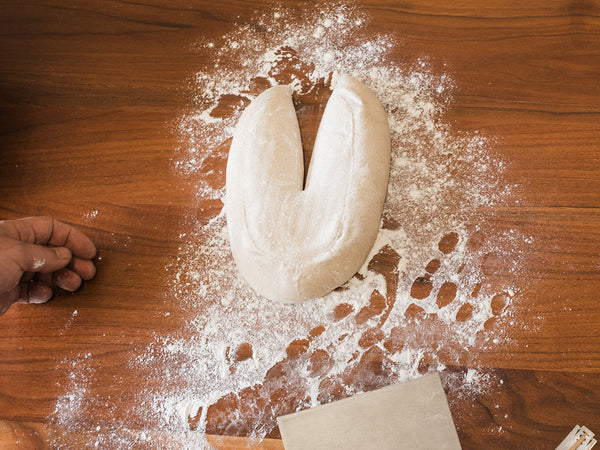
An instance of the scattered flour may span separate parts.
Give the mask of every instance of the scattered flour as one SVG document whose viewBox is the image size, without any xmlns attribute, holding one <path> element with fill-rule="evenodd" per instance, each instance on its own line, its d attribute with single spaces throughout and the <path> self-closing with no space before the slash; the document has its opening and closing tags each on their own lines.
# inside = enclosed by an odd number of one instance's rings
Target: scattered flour
<svg viewBox="0 0 600 450">
<path fill-rule="evenodd" d="M 93 371 L 89 366 L 85 365 L 85 361 L 92 357 L 92 353 L 85 353 L 71 359 L 66 359 L 62 360 L 60 365 L 70 369 L 68 385 L 66 386 L 66 393 L 62 396 L 58 398 L 55 408 L 54 417 L 54 422 L 59 424 L 70 430 L 78 425 L 79 415 L 84 407 L 84 403 L 88 392 L 88 386 L 93 375 Z"/>
<path fill-rule="evenodd" d="M 90 211 L 83 215 L 83 219 L 87 221 L 92 221 L 96 219 L 98 215 L 99 211 L 97 210 L 90 210 Z"/>
<path fill-rule="evenodd" d="M 490 282 L 496 260 L 508 261 L 516 272 L 519 264 L 519 248 L 526 239 L 514 232 L 486 234 L 482 209 L 503 204 L 512 189 L 501 178 L 507 163 L 492 154 L 494 139 L 481 132 L 460 132 L 444 122 L 444 113 L 451 107 L 454 84 L 450 75 L 434 73 L 427 58 L 402 65 L 390 56 L 398 39 L 392 35 L 373 35 L 367 16 L 349 7 L 324 5 L 309 14 L 283 8 L 256 17 L 252 23 L 236 25 L 232 31 L 218 39 L 195 42 L 194 47 L 208 64 L 193 79 L 195 110 L 181 118 L 179 128 L 181 142 L 175 167 L 177 174 L 194 183 L 196 209 L 216 208 L 212 218 L 182 217 L 188 229 L 182 236 L 177 260 L 166 269 L 169 287 L 165 302 L 181 308 L 181 326 L 168 335 L 156 335 L 153 344 L 134 353 L 127 368 L 140 380 L 155 380 L 159 383 L 139 384 L 139 409 L 126 413 L 145 417 L 155 429 L 182 433 L 189 448 L 208 446 L 204 433 L 242 435 L 260 438 L 277 435 L 276 416 L 419 376 L 429 370 L 447 371 L 446 365 L 468 365 L 474 349 L 484 351 L 508 339 L 494 323 L 508 317 L 519 289 L 505 280 Z M 392 170 L 381 230 L 371 257 L 356 277 L 321 300 L 295 305 L 273 303 L 254 294 L 238 274 L 230 253 L 224 211 L 214 207 L 224 201 L 224 172 L 229 142 L 241 111 L 257 95 L 270 86 L 286 82 L 293 87 L 297 104 L 331 86 L 340 72 L 356 76 L 377 93 L 388 113 L 392 136 Z M 53 415 L 58 423 L 72 427 L 86 407 L 86 377 L 68 386 Z M 472 368 L 446 377 L 454 388 L 476 391 L 499 381 Z M 102 444 L 115 448 L 135 444 L 151 445 L 148 437 L 123 426 L 103 435 Z M 173 442 L 173 448 L 181 448 L 183 442 Z"/>
<path fill-rule="evenodd" d="M 42 268 L 46 264 L 46 260 L 44 259 L 40 259 L 34 258 L 32 262 L 32 270 L 38 270 Z"/>
</svg>

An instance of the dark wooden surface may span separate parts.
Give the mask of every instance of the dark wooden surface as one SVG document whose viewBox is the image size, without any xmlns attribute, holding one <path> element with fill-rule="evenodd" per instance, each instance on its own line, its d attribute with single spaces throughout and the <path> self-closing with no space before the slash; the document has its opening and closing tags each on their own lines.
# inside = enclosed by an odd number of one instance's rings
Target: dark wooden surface
<svg viewBox="0 0 600 450">
<path fill-rule="evenodd" d="M 124 365 L 130 345 L 145 345 L 168 324 L 162 315 L 167 280 L 164 271 L 182 243 L 183 219 L 193 203 L 193 182 L 170 169 L 179 137 L 172 131 L 175 121 L 192 105 L 188 81 L 202 63 L 189 44 L 202 36 L 217 37 L 269 4 L 258 1 L 69 2 L 50 1 L 2 2 L 0 16 L 0 219 L 9 219 L 32 215 L 50 215 L 83 228 L 99 248 L 98 277 L 75 294 L 59 293 L 55 300 L 43 306 L 14 306 L 0 321 L 0 421 L 0 443 L 9 445 L 20 428 L 48 439 L 52 431 L 46 424 L 68 375 L 55 367 L 68 353 L 91 352 L 101 368 Z M 434 72 L 450 65 L 456 89 L 447 118 L 458 130 L 484 130 L 498 140 L 493 150 L 512 162 L 505 176 L 516 185 L 519 204 L 497 209 L 492 228 L 514 228 L 535 240 L 518 273 L 521 290 L 508 331 L 512 339 L 488 351 L 466 352 L 457 360 L 446 360 L 446 378 L 475 366 L 503 381 L 473 398 L 447 392 L 463 448 L 554 448 L 575 424 L 583 424 L 600 434 L 600 90 L 600 2 L 589 1 L 480 2 L 476 1 L 403 3 L 366 1 L 355 3 L 379 30 L 393 30 L 403 38 L 396 56 L 412 62 L 425 55 L 431 59 Z M 98 393 L 115 393 L 110 377 L 99 368 L 95 388 Z M 126 388 L 120 400 L 123 412 L 137 400 Z M 80 311 L 78 323 L 61 333 L 75 309 Z M 206 204 L 197 214 L 214 213 L 215 204 Z M 494 276 L 502 277 L 506 268 L 498 261 Z M 244 429 L 226 431 L 244 436 Z M 216 435 L 227 428 L 213 428 Z"/>
</svg>

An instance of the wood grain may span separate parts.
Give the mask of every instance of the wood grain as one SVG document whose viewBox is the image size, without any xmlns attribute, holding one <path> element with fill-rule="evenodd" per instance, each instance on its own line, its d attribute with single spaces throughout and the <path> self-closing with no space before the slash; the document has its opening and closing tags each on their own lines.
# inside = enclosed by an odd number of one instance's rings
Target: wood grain
<svg viewBox="0 0 600 450">
<path fill-rule="evenodd" d="M 220 201 L 194 202 L 194 182 L 171 169 L 179 143 L 175 125 L 183 113 L 193 107 L 190 79 L 203 64 L 192 44 L 200 37 L 217 37 L 272 5 L 259 1 L 188 2 L 183 0 L 130 2 L 36 0 L 26 3 L 2 1 L 0 22 L 0 219 L 10 219 L 32 215 L 50 215 L 81 227 L 99 247 L 98 276 L 75 294 L 59 293 L 54 301 L 37 307 L 15 305 L 0 320 L 0 442 L 3 448 L 25 442 L 21 448 L 40 448 L 61 428 L 48 422 L 69 376 L 66 360 L 73 355 L 92 354 L 96 375 L 92 395 L 112 401 L 109 413 L 125 421 L 136 400 L 134 379 L 117 382 L 132 350 L 149 345 L 155 335 L 176 327 L 178 311 L 163 300 L 170 279 L 163 269 L 175 260 L 189 216 L 212 218 L 221 208 Z M 484 223 L 483 236 L 493 236 L 495 231 L 515 229 L 534 240 L 517 271 L 520 287 L 510 320 L 490 325 L 492 330 L 502 329 L 511 338 L 488 350 L 459 352 L 459 356 L 447 355 L 443 378 L 463 448 L 554 448 L 577 423 L 600 433 L 600 18 L 600 3 L 593 1 L 501 1 L 488 5 L 478 1 L 395 3 L 376 0 L 355 2 L 377 32 L 394 34 L 399 42 L 392 55 L 399 61 L 414 62 L 426 56 L 434 72 L 451 73 L 456 90 L 445 118 L 455 130 L 479 130 L 495 137 L 494 152 L 508 160 L 507 182 L 516 186 L 511 198 L 519 201 L 484 212 L 494 219 Z M 280 442 L 243 440 L 251 433 L 252 424 L 229 426 L 226 413 L 242 398 L 251 401 L 255 391 L 248 390 L 236 398 L 225 398 L 210 412 L 209 433 L 240 438 L 212 437 L 215 448 L 254 446 L 281 448 Z M 356 384 L 368 390 L 386 384 L 385 351 L 365 352 L 364 370 L 350 374 Z M 326 93 L 308 99 L 302 125 L 305 147 L 311 147 Z M 293 372 L 307 345 L 301 338 L 289 346 L 286 358 L 265 378 L 265 385 Z M 459 381 L 474 366 L 487 375 L 488 388 L 473 395 Z M 490 283 L 512 276 L 505 260 L 489 262 L 487 277 Z M 280 411 L 292 411 L 302 400 L 292 388 L 278 399 Z M 391 277 L 394 254 L 381 254 L 377 269 Z M 88 428 L 104 413 L 100 401 L 89 409 Z M 375 317 L 386 308 L 374 299 L 364 317 Z M 323 391 L 323 401 L 341 398 L 334 386 Z M 152 427 L 151 420 L 138 417 L 131 427 Z M 284 2 L 292 9 L 312 8 L 312 3 Z M 377 329 L 364 338 L 377 342 Z M 75 446 L 81 436 L 68 437 Z M 148 433 L 169 433 L 148 428 Z"/>
<path fill-rule="evenodd" d="M 49 424 L 29 422 L 16 422 L 0 421 L 0 443 L 5 450 L 14 450 L 26 448 L 44 449 L 51 448 L 48 444 L 59 434 L 64 433 L 64 429 Z M 238 450 L 253 448 L 260 450 L 279 450 L 284 449 L 281 440 L 267 439 L 255 439 L 231 436 L 206 435 L 206 441 L 210 448 Z M 158 446 L 168 446 L 177 445 L 183 447 L 187 442 L 188 437 L 183 433 L 150 432 L 148 434 L 148 439 Z M 94 440 L 94 436 L 87 432 L 71 433 L 69 440 L 71 446 L 80 448 L 84 447 Z"/>
</svg>

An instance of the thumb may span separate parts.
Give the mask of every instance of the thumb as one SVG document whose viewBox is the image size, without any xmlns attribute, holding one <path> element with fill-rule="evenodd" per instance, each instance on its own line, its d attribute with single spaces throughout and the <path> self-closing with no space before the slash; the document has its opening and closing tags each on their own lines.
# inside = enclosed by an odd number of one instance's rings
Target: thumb
<svg viewBox="0 0 600 450">
<path fill-rule="evenodd" d="M 41 245 L 26 243 L 21 243 L 19 254 L 16 261 L 24 272 L 41 272 L 46 273 L 53 272 L 67 266 L 71 260 L 72 256 L 71 251 L 65 247 L 50 247 Z"/>
<path fill-rule="evenodd" d="M 44 303 L 52 297 L 53 293 L 51 287 L 43 283 L 35 282 L 24 282 L 20 283 L 10 290 L 0 295 L 0 315 L 4 314 L 14 302 L 25 303 Z"/>
</svg>

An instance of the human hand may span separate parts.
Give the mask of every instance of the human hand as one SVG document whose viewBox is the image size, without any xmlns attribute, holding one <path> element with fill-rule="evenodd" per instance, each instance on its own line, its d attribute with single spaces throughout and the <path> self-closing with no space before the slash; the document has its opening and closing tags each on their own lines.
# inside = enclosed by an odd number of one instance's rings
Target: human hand
<svg viewBox="0 0 600 450">
<path fill-rule="evenodd" d="M 91 280 L 95 275 L 96 269 L 91 259 L 96 255 L 96 248 L 90 239 L 80 231 L 71 226 L 47 217 L 30 217 L 25 219 L 0 221 L 0 316 L 15 302 L 28 303 L 44 303 L 53 296 L 53 287 L 58 287 L 68 291 L 76 291 L 81 285 L 83 280 Z"/>
</svg>

